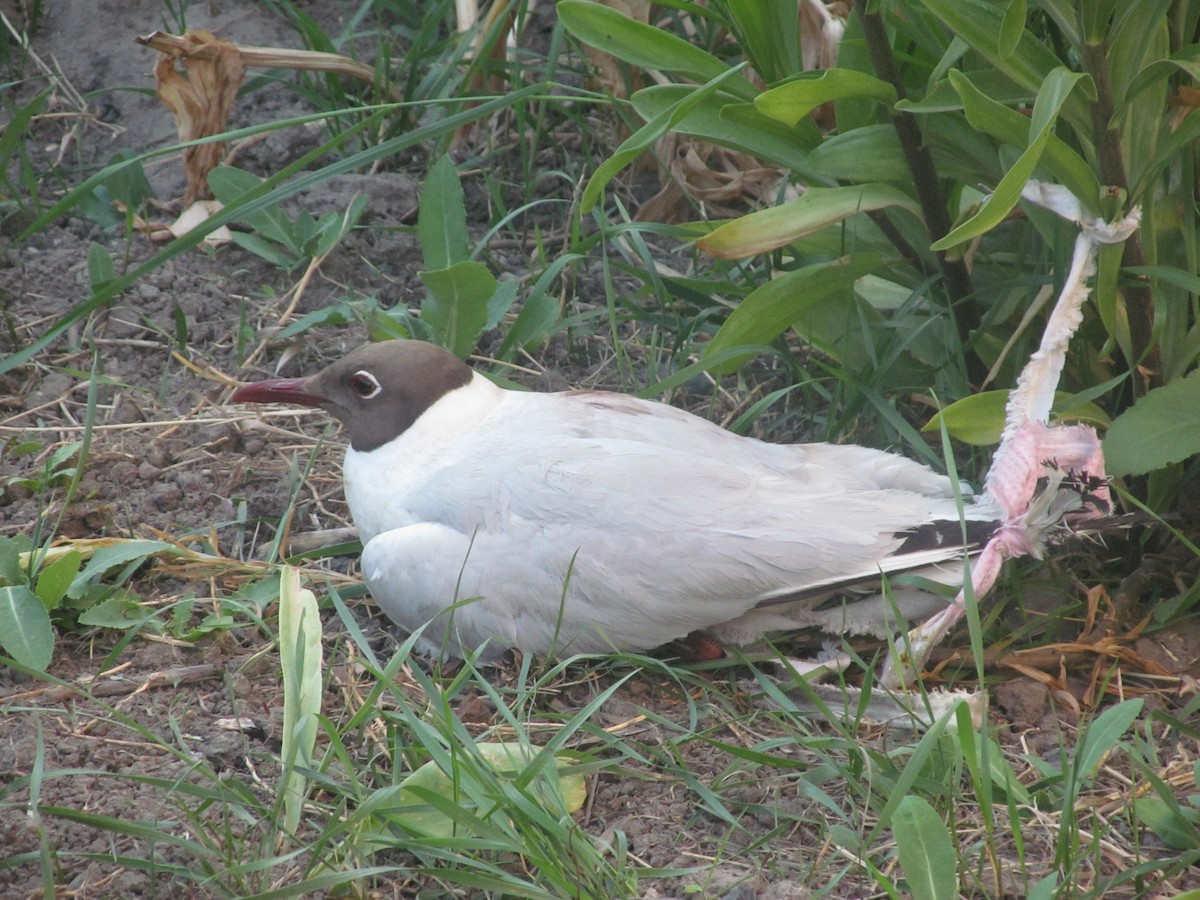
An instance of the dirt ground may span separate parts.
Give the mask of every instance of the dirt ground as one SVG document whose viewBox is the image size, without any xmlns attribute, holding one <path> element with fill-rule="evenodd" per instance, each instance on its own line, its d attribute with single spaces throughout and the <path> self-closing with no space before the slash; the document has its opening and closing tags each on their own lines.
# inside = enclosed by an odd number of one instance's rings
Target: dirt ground
<svg viewBox="0 0 1200 900">
<path fill-rule="evenodd" d="M 98 346 L 101 383 L 95 433 L 80 498 L 64 517 L 63 537 L 162 535 L 179 542 L 195 538 L 231 557 L 262 551 L 286 502 L 291 467 L 313 460 L 291 529 L 295 532 L 348 525 L 340 488 L 340 439 L 320 414 L 249 411 L 223 405 L 231 388 L 212 372 L 238 379 L 310 372 L 366 339 L 362 326 L 321 327 L 287 343 L 270 340 L 296 278 L 235 246 L 183 254 L 141 281 L 83 330 L 73 329 L 30 363 L 0 377 L 0 441 L 37 440 L 46 446 L 41 456 L 0 459 L 0 485 L 23 472 L 62 441 L 79 439 L 92 361 L 86 346 Z M 274 665 L 245 659 L 262 648 L 261 633 L 242 627 L 193 642 L 148 633 L 121 647 L 118 631 L 86 630 L 60 638 L 49 673 L 69 686 L 105 672 L 91 687 L 99 700 L 0 668 L 0 786 L 27 775 L 40 752 L 47 772 L 79 768 L 93 774 L 47 777 L 41 787 L 41 805 L 133 820 L 178 817 L 157 787 L 110 775 L 137 774 L 175 780 L 201 757 L 217 771 L 272 783 L 271 755 L 279 750 L 281 687 Z M 160 0 L 65 0 L 45 6 L 32 49 L 87 99 L 86 117 L 64 99 L 37 128 L 36 166 L 63 172 L 63 187 L 122 150 L 143 151 L 175 142 L 174 122 L 153 94 L 153 53 L 135 45 L 132 37 L 166 26 Z M 639 780 L 597 779 L 582 824 L 591 832 L 623 830 L 639 858 L 653 866 L 690 868 L 713 855 L 726 859 L 691 895 L 735 898 L 804 896 L 805 872 L 783 860 L 739 859 L 736 851 L 772 827 L 769 816 L 735 837 L 677 781 L 649 777 Z M 421 295 L 416 238 L 395 228 L 412 222 L 424 159 L 416 154 L 378 175 L 345 175 L 296 201 L 315 212 L 344 208 L 355 191 L 370 197 L 363 228 L 348 237 L 309 284 L 294 314 L 325 308 L 340 298 L 374 296 L 382 305 L 415 304 Z M 55 223 L 19 247 L 10 242 L 27 216 L 4 222 L 0 259 L 1 353 L 23 348 L 88 294 L 88 245 L 97 241 L 124 267 L 152 256 L 158 246 L 76 217 Z M 169 875 L 103 861 L 136 845 L 113 846 L 115 835 L 65 815 L 44 819 L 57 859 L 60 896 L 127 897 L 174 891 Z M 257 2 L 209 2 L 189 6 L 188 22 L 249 44 L 297 46 L 296 36 Z M 0 815 L 0 897 L 27 897 L 42 892 L 37 829 L 10 804 Z M 1008 741 L 1038 743 L 1038 724 L 1063 715 L 1051 687 L 1027 677 L 1000 687 L 992 710 Z M 537 361 L 546 372 L 526 378 L 535 389 L 618 381 L 599 339 L 582 336 L 569 345 L 560 339 Z M 1135 650 L 1176 678 L 1200 679 L 1200 629 L 1142 637 Z M 178 571 L 157 571 L 138 580 L 137 594 L 163 606 L 187 595 L 210 605 L 232 588 Z M 244 150 L 238 164 L 263 173 L 317 145 L 318 131 L 290 128 Z M 295 93 L 274 86 L 251 93 L 236 107 L 233 126 L 247 125 L 308 111 Z M 47 511 L 39 493 L 10 484 L 0 498 L 0 535 L 28 534 Z M 609 717 L 651 707 L 669 718 L 678 702 L 670 684 L 646 677 L 623 687 Z M 769 781 L 738 788 L 749 807 L 810 802 Z M 158 198 L 182 195 L 183 171 L 173 158 L 148 169 Z M 729 759 L 708 745 L 692 742 L 686 750 L 691 771 L 719 774 Z M 495 269 L 521 272 L 527 267 L 522 247 L 499 245 L 490 260 Z M 308 11 L 331 26 L 356 3 L 313 4 Z M 387 632 L 365 603 L 356 610 L 382 648 Z M 648 896 L 683 896 L 687 880 L 648 887 Z M 480 233 L 488 225 L 486 202 L 474 197 Z M 589 299 L 583 278 L 577 303 L 603 305 L 601 290 Z M 331 564 L 352 575 L 356 561 L 349 556 Z M 866 883 L 836 889 L 836 896 L 855 896 Z M 150 734 L 187 753 L 167 754 Z M 345 644 L 331 635 L 330 652 L 336 660 Z M 412 886 L 396 884 L 388 894 L 407 897 Z M 14 3 L 0 2 L 11 21 L 18 21 Z M 1200 875 L 1173 886 L 1200 887 Z M 265 342 L 251 365 L 240 360 Z M 164 865 L 177 857 L 165 847 Z"/>
</svg>

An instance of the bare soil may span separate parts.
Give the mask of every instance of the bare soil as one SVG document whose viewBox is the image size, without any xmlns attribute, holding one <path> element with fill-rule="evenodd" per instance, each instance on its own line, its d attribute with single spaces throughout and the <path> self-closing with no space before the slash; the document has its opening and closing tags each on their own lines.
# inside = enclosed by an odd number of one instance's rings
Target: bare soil
<svg viewBox="0 0 1200 900">
<path fill-rule="evenodd" d="M 260 553 L 272 539 L 297 467 L 312 466 L 300 486 L 293 533 L 350 524 L 340 491 L 340 437 L 319 415 L 226 408 L 230 379 L 310 372 L 366 339 L 362 326 L 318 328 L 285 343 L 270 341 L 298 277 L 229 245 L 217 251 L 186 253 L 142 280 L 102 314 L 58 340 L 32 363 L 0 377 L 0 441 L 41 441 L 41 455 L 0 458 L 0 483 L 29 472 L 58 444 L 81 437 L 94 346 L 99 348 L 99 397 L 93 442 L 79 501 L 64 513 L 62 537 L 157 536 L 184 542 L 195 539 L 230 557 Z M 125 644 L 119 632 L 92 629 L 61 635 L 50 669 L 54 684 L 0 668 L 0 791 L 43 761 L 40 806 L 128 820 L 179 821 L 181 812 L 159 787 L 115 775 L 183 779 L 198 758 L 265 793 L 278 769 L 281 686 L 261 633 L 251 624 L 191 642 L 145 632 Z M 646 897 L 789 898 L 825 886 L 793 849 L 822 842 L 822 835 L 794 830 L 767 847 L 754 845 L 785 809 L 800 822 L 811 803 L 798 782 L 739 763 L 710 743 L 689 740 L 678 747 L 679 762 L 702 782 L 719 779 L 742 805 L 738 828 L 720 820 L 681 779 L 647 768 L 632 777 L 596 777 L 579 824 L 597 835 L 623 831 L 635 856 L 649 865 L 690 869 L 703 874 L 646 882 Z M 55 169 L 69 186 L 120 150 L 142 151 L 175 142 L 174 122 L 153 94 L 153 55 L 131 39 L 165 25 L 159 0 L 68 0 L 44 6 L 32 50 L 87 98 L 86 111 L 72 107 L 60 89 L 28 148 L 39 170 Z M 344 208 L 355 191 L 370 197 L 363 228 L 348 236 L 306 288 L 294 315 L 325 308 L 341 298 L 375 296 L 384 307 L 418 301 L 420 257 L 414 238 L 397 227 L 412 223 L 423 159 L 416 154 L 375 175 L 346 175 L 299 198 L 313 213 Z M 99 242 L 121 266 L 136 265 L 157 249 L 147 240 L 76 217 L 57 222 L 19 246 L 8 243 L 27 215 L 5 222 L 0 269 L 0 351 L 12 352 L 32 341 L 88 294 L 88 245 Z M 187 862 L 181 850 L 164 846 L 157 873 L 120 863 L 120 855 L 147 857 L 144 840 L 90 827 L 83 816 L 44 814 L 42 821 L 57 864 L 51 876 L 61 896 L 128 897 L 180 892 L 167 867 Z M 992 713 L 1003 742 L 1018 752 L 1048 754 L 1073 726 L 1074 710 L 1095 679 L 1086 666 L 1112 662 L 1098 655 L 1060 677 L 1015 677 L 994 690 Z M 583 335 L 555 341 L 537 361 L 545 372 L 525 378 L 535 389 L 619 382 L 610 351 L 599 338 Z M 36 896 L 43 891 L 37 823 L 11 806 L 0 808 L 0 897 Z M 248 44 L 297 46 L 296 37 L 260 3 L 191 3 L 188 23 Z M 648 675 L 632 678 L 603 713 L 601 724 L 626 721 L 646 711 L 683 725 L 686 705 L 670 680 Z M 1174 684 L 1200 679 L 1200 630 L 1192 625 L 1140 637 L 1131 650 L 1160 666 Z M 134 583 L 143 601 L 163 606 L 188 595 L 210 609 L 238 585 L 153 567 Z M 31 533 L 37 521 L 60 513 L 53 496 L 10 485 L 0 498 L 0 534 Z M 290 128 L 244 150 L 238 164 L 263 173 L 317 145 L 318 131 Z M 297 94 L 277 85 L 252 92 L 239 102 L 232 125 L 243 126 L 310 111 Z M 353 667 L 345 635 L 328 635 L 332 702 L 366 682 Z M 148 170 L 158 198 L 182 195 L 183 169 L 173 159 Z M 711 709 L 710 739 L 743 745 L 755 737 Z M 523 247 L 497 245 L 494 269 L 522 273 L 527 267 Z M 364 601 L 355 611 L 380 648 L 392 647 L 390 633 Z M 354 3 L 314 3 L 308 11 L 333 30 Z M 479 184 L 468 185 L 479 234 L 491 223 Z M 673 739 L 661 726 L 647 724 L 631 736 L 653 747 Z M 1153 709 L 1177 710 L 1187 696 L 1147 691 Z M 867 878 L 831 887 L 832 896 L 861 896 L 872 889 Z M 1163 752 L 1183 762 L 1200 754 L 1194 736 Z M 557 696 L 560 708 L 586 703 L 597 684 Z M 1194 872 L 1157 886 L 1160 895 L 1200 885 Z M 420 885 L 396 881 L 378 895 L 411 896 Z M 1130 861 L 1100 852 L 1097 877 Z M 603 305 L 584 276 L 575 303 Z M 1105 802 L 1123 802 L 1128 786 L 1115 783 Z M 355 561 L 349 556 L 331 565 L 353 576 Z M 250 366 L 241 363 L 262 340 L 267 342 Z M 14 3 L 0 3 L 11 20 L 20 21 Z M 26 97 L 46 84 L 40 80 L 20 88 Z M 1155 839 L 1148 835 L 1141 848 L 1152 859 Z"/>
</svg>

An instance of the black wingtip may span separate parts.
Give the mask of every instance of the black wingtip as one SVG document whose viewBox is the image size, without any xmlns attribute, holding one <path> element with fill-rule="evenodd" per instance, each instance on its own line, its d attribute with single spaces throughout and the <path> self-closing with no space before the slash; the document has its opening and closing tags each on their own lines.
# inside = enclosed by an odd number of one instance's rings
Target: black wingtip
<svg viewBox="0 0 1200 900">
<path fill-rule="evenodd" d="M 895 537 L 902 540 L 902 544 L 893 552 L 896 556 L 944 548 L 948 546 L 963 547 L 964 525 L 967 548 L 981 547 L 989 540 L 1000 526 L 999 521 L 985 520 L 938 520 L 929 522 L 895 533 Z"/>
</svg>

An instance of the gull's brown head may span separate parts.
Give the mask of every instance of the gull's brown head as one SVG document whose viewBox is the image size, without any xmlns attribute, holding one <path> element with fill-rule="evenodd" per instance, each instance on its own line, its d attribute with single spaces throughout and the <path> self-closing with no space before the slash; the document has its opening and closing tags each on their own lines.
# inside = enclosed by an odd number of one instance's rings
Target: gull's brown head
<svg viewBox="0 0 1200 900">
<path fill-rule="evenodd" d="M 473 373 L 467 365 L 444 349 L 421 341 L 391 340 L 362 346 L 314 375 L 302 378 L 272 379 L 248 384 L 238 388 L 231 397 L 231 402 L 277 402 L 321 408 L 340 420 L 346 428 L 353 448 L 363 452 L 374 450 L 406 431 L 429 407 L 446 394 L 469 383 Z"/>
</svg>

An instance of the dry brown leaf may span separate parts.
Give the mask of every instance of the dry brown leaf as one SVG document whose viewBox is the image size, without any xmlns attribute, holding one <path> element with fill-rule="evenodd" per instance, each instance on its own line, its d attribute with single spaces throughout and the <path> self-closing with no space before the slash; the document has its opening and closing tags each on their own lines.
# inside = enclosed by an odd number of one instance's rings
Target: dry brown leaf
<svg viewBox="0 0 1200 900">
<path fill-rule="evenodd" d="M 182 48 L 160 53 L 155 69 L 159 97 L 173 112 L 180 140 L 186 142 L 219 134 L 225 131 L 245 70 L 241 54 L 235 45 L 217 38 L 205 29 L 193 29 L 184 34 Z M 195 200 L 211 197 L 206 174 L 220 162 L 225 152 L 225 142 L 214 142 L 184 149 L 183 156 L 187 186 L 184 198 L 185 206 L 190 206 Z M 186 75 L 176 65 L 181 59 Z"/>
<path fill-rule="evenodd" d="M 190 141 L 223 133 L 247 67 L 286 68 L 337 73 L 375 84 L 375 70 L 347 57 L 330 53 L 235 44 L 218 38 L 205 29 L 191 29 L 182 35 L 157 32 L 135 38 L 135 42 L 160 52 L 155 71 L 159 96 L 174 114 L 180 141 Z M 224 142 L 213 142 L 184 150 L 184 160 L 187 186 L 184 198 L 185 207 L 198 199 L 210 197 L 206 176 L 225 156 Z M 181 59 L 184 71 L 180 71 L 177 64 Z"/>
<path fill-rule="evenodd" d="M 693 217 L 688 201 L 689 197 L 704 204 L 709 217 L 729 217 L 745 214 L 747 205 L 752 207 L 772 202 L 785 175 L 781 168 L 764 166 L 751 156 L 676 134 L 668 134 L 658 142 L 659 159 L 667 161 L 666 169 L 660 173 L 661 190 L 640 207 L 635 217 L 639 221 L 682 222 Z"/>
<path fill-rule="evenodd" d="M 1195 109 L 1200 106 L 1200 90 L 1186 86 L 1180 86 L 1175 95 L 1168 99 L 1168 105 L 1177 109 L 1171 116 L 1170 129 L 1173 131 L 1177 130 L 1187 116 Z"/>
</svg>

